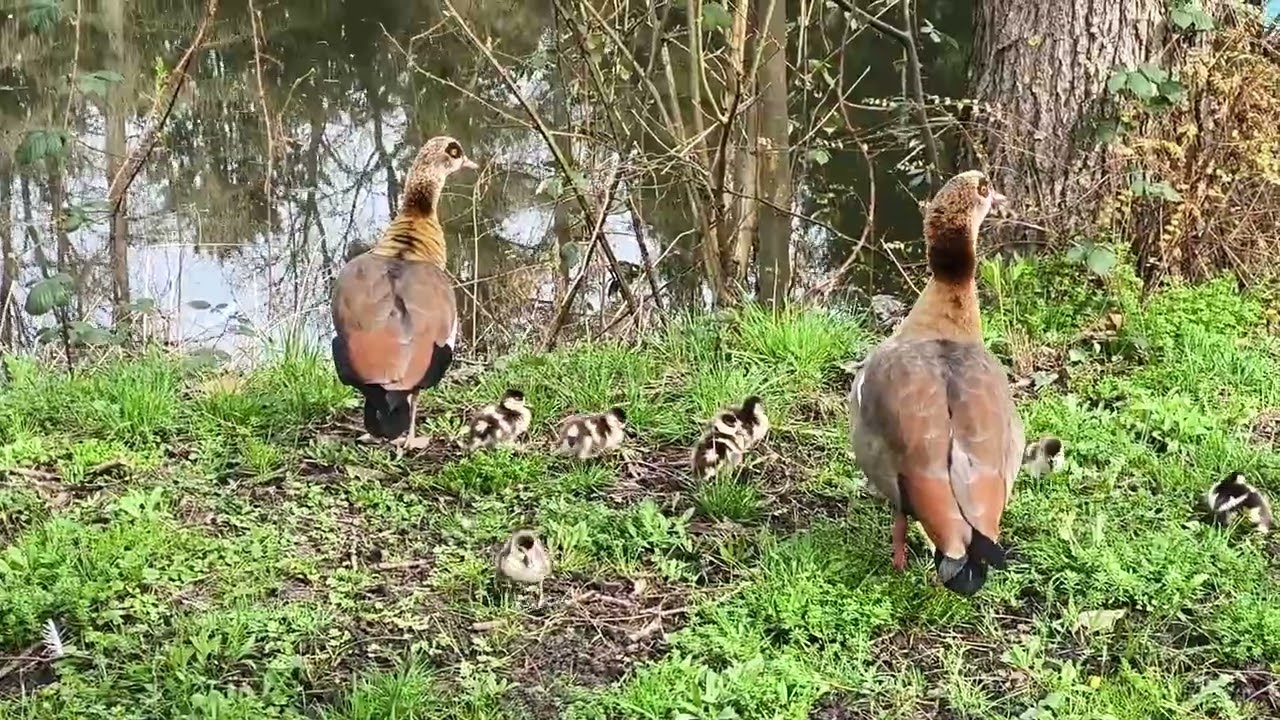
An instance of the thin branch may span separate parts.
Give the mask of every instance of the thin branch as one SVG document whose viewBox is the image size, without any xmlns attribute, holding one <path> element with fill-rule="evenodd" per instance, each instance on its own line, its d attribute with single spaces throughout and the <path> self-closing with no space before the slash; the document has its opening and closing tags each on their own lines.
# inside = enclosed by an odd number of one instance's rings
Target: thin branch
<svg viewBox="0 0 1280 720">
<path fill-rule="evenodd" d="M 665 317 L 665 310 L 660 295 L 659 287 L 656 279 L 654 266 L 646 244 L 643 232 L 643 222 L 638 205 L 633 195 L 629 193 L 627 199 L 628 208 L 631 216 L 633 232 L 636 238 L 644 269 L 656 307 L 661 315 Z"/>
<path fill-rule="evenodd" d="M 583 190 L 575 180 L 571 165 L 554 138 L 553 134 L 540 115 L 524 97 L 508 70 L 497 61 L 490 48 L 491 42 L 482 43 L 471 27 L 456 10 L 450 0 L 444 0 L 445 7 L 472 44 L 476 47 L 495 70 L 526 113 L 551 152 L 565 178 L 569 180 L 578 203 L 585 217 L 593 216 L 593 209 Z M 619 283 L 624 298 L 630 307 L 635 308 L 638 304 L 622 273 L 612 249 L 606 241 L 601 244 L 601 249 L 609 263 L 611 271 Z M 607 214 L 611 191 L 599 212 Z M 620 176 L 620 172 L 614 176 L 614 186 Z"/>
<path fill-rule="evenodd" d="M 882 34 L 901 44 L 907 57 L 907 70 L 915 107 L 916 114 L 925 148 L 926 158 L 931 167 L 927 172 L 932 192 L 938 190 L 938 175 L 941 171 L 938 148 L 931 129 L 926 107 L 922 81 L 922 69 L 914 37 L 910 0 L 899 0 L 903 24 L 903 28 L 898 28 L 863 10 L 851 0 L 833 0 L 834 3 L 845 11 L 856 16 Z"/>
<path fill-rule="evenodd" d="M 876 200 L 876 192 L 875 173 L 865 143 L 858 144 L 868 168 L 869 188 L 869 199 L 867 205 L 866 217 L 863 230 L 855 246 L 851 248 L 845 261 L 833 272 L 826 279 L 812 287 L 805 295 L 806 300 L 820 296 L 825 301 L 834 290 L 857 259 L 861 250 L 873 232 Z"/>
<path fill-rule="evenodd" d="M 608 213 L 608 209 L 622 176 L 620 168 L 616 169 L 597 209 L 586 252 L 585 252 L 578 272 L 568 289 L 558 308 L 550 328 L 540 350 L 545 353 L 554 347 L 556 338 L 566 321 L 573 301 L 580 289 L 588 273 L 595 248 L 599 246 L 607 246 L 607 241 L 603 237 L 603 229 Z M 621 283 L 620 272 L 618 276 Z"/>
<path fill-rule="evenodd" d="M 111 206 L 110 220 L 113 228 L 116 215 L 119 211 L 129 187 L 149 156 L 176 101 L 177 96 L 188 76 L 187 71 L 203 46 L 205 35 L 219 6 L 219 0 L 207 0 L 205 14 L 189 46 L 177 65 L 166 77 L 166 87 L 156 98 L 149 116 L 148 127 L 136 149 L 130 154 L 127 162 L 122 166 L 113 179 L 108 194 L 108 201 Z"/>
</svg>

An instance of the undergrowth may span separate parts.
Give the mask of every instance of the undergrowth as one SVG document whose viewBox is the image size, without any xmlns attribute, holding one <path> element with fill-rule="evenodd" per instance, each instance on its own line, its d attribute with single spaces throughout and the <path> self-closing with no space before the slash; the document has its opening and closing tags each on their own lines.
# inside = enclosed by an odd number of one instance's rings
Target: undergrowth
<svg viewBox="0 0 1280 720">
<path fill-rule="evenodd" d="M 0 718 L 610 718 L 1273 718 L 1280 707 L 1280 590 L 1271 543 L 1257 535 L 1202 524 L 1192 505 L 1209 482 L 1235 468 L 1274 491 L 1280 463 L 1267 417 L 1280 417 L 1280 345 L 1268 329 L 1267 290 L 1242 296 L 1231 280 L 1171 287 L 1141 302 L 1133 275 L 1090 277 L 1069 257 L 983 267 L 984 326 L 989 344 L 1012 369 L 1029 437 L 1050 432 L 1065 439 L 1069 461 L 1063 472 L 1038 480 L 1021 477 L 1003 531 L 1019 559 L 972 600 L 939 589 L 920 547 L 904 575 L 889 567 L 889 512 L 866 496 L 848 453 L 843 398 L 848 370 L 878 339 L 861 313 L 826 309 L 772 313 L 753 307 L 719 315 L 684 317 L 636 344 L 579 343 L 546 355 L 516 353 L 469 380 L 453 379 L 423 397 L 422 430 L 441 440 L 416 456 L 356 443 L 359 411 L 322 353 L 294 350 L 250 375 L 230 375 L 157 351 L 83 368 L 72 378 L 22 359 L 10 359 L 0 405 L 0 656 Z M 775 428 L 740 473 L 699 484 L 686 472 L 687 449 L 714 409 L 753 393 L 762 396 Z M 510 387 L 521 387 L 536 416 L 528 447 L 465 456 L 448 445 L 467 413 Z M 546 452 L 557 418 L 624 404 L 635 435 L 620 456 L 586 463 L 555 460 Z M 492 550 L 518 525 L 539 528 L 556 558 L 556 576 L 539 590 L 499 586 L 492 578 Z M 40 636 L 50 620 L 59 628 L 64 655 L 48 663 Z"/>
</svg>

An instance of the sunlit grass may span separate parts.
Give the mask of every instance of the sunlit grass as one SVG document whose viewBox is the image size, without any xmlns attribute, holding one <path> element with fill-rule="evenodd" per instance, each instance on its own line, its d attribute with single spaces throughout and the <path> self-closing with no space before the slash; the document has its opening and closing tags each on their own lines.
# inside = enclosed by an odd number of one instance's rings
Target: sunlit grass
<svg viewBox="0 0 1280 720">
<path fill-rule="evenodd" d="M 1250 430 L 1255 416 L 1280 405 L 1280 352 L 1257 301 L 1226 281 L 1157 293 L 1143 308 L 1128 281 L 1064 284 L 1071 266 L 1049 260 L 1005 278 L 988 312 L 988 333 L 1019 329 L 1031 348 L 1056 361 L 1062 378 L 1019 402 L 1030 438 L 1049 432 L 1066 439 L 1068 466 L 1055 476 L 1020 480 L 1002 532 L 1019 559 L 971 601 L 935 587 L 931 565 L 919 547 L 901 576 L 889 568 L 889 512 L 865 495 L 846 447 L 840 365 L 862 356 L 877 339 L 863 315 L 835 310 L 739 311 L 680 319 L 637 343 L 571 343 L 547 355 L 517 354 L 465 381 L 455 377 L 422 396 L 422 430 L 445 440 L 472 410 L 514 386 L 523 389 L 536 417 L 523 449 L 417 456 L 351 442 L 359 422 L 354 393 L 337 383 L 326 352 L 288 343 L 253 373 L 228 375 L 159 351 L 85 367 L 73 378 L 23 359 L 9 360 L 10 382 L 0 390 L 0 469 L 10 469 L 0 495 L 0 655 L 22 655 L 54 619 L 75 651 L 23 694 L 0 685 L 0 718 L 126 717 L 331 718 L 518 718 L 1099 717 L 1263 717 L 1260 701 L 1245 701 L 1245 668 L 1280 665 L 1280 590 L 1267 542 L 1255 535 L 1207 527 L 1192 507 L 1206 484 L 1233 468 L 1275 492 L 1280 453 Z M 683 463 L 710 413 L 749 394 L 761 394 L 776 428 L 747 471 L 696 484 Z M 625 453 L 585 464 L 551 458 L 546 452 L 560 417 L 624 405 L 635 433 Z M 492 551 L 516 527 L 536 527 L 555 557 L 555 576 L 541 591 L 495 583 Z M 1127 316 L 1116 341 L 1095 346 L 1075 340 L 1082 329 L 1119 310 Z"/>
</svg>

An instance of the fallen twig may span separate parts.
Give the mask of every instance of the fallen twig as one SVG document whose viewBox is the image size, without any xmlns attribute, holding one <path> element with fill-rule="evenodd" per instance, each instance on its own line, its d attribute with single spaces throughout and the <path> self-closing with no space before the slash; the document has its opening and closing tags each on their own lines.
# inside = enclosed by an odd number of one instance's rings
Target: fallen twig
<svg viewBox="0 0 1280 720">
<path fill-rule="evenodd" d="M 203 45 L 205 35 L 219 6 L 219 0 L 207 0 L 205 14 L 188 48 L 175 67 L 166 77 L 164 90 L 158 94 L 148 117 L 147 129 L 137 147 L 130 153 L 127 161 L 114 176 L 108 192 L 108 201 L 111 207 L 110 216 L 110 227 L 115 228 L 114 222 L 130 186 L 156 144 L 159 133 L 163 128 L 179 93 L 188 76 L 187 72 Z"/>
</svg>

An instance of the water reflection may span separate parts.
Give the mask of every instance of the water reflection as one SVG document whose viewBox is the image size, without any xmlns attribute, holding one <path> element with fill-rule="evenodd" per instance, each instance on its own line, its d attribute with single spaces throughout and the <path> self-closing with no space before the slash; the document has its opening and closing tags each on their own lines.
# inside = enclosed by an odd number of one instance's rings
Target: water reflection
<svg viewBox="0 0 1280 720">
<path fill-rule="evenodd" d="M 435 4 L 290 0 L 260 7 L 265 45 L 261 94 L 255 71 L 252 27 L 245 2 L 223 2 L 209 43 L 128 197 L 128 290 L 133 300 L 152 298 L 157 308 L 145 327 L 163 340 L 247 351 L 262 347 L 262 336 L 327 336 L 329 281 L 352 248 L 372 241 L 394 208 L 401 178 L 419 142 L 442 131 L 458 137 L 485 169 L 453 177 L 442 206 L 452 269 L 458 279 L 467 340 L 533 337 L 544 331 L 559 293 L 576 271 L 585 230 L 573 204 L 548 197 L 546 180 L 557 173 L 543 139 L 522 123 L 521 111 L 484 61 L 459 36 L 440 30 L 443 18 Z M 121 155 L 137 146 L 163 75 L 184 49 L 204 10 L 195 0 L 85 1 L 77 54 L 72 6 L 36 2 L 8 14 L 0 29 L 0 115 L 8 171 L 0 174 L 6 248 L 11 242 L 17 277 L 9 310 L 12 340 L 30 342 L 52 316 L 33 318 L 20 311 L 27 287 L 42 275 L 37 245 L 52 264 L 60 256 L 78 285 L 71 316 L 109 325 L 112 319 L 112 259 L 106 224 L 91 204 L 103 200 Z M 859 153 L 832 148 L 831 161 L 797 176 L 798 210 L 823 218 L 836 232 L 797 222 L 796 253 L 818 272 L 845 259 L 849 238 L 861 235 L 867 170 Z M 555 45 L 552 3 L 475 2 L 467 6 L 479 32 L 493 36 L 535 104 L 550 117 L 580 121 L 590 109 L 568 108 L 546 53 Z M 671 302 L 701 301 L 689 208 L 670 190 L 642 196 L 644 241 Z M 906 238 L 919 231 L 914 199 L 890 169 L 895 157 L 890 152 L 877 161 L 880 192 L 877 227 Z M 642 263 L 630 213 L 620 204 L 606 221 L 606 234 L 620 262 Z M 605 292 L 604 268 L 596 268 L 582 294 L 582 312 L 596 329 L 623 304 Z M 74 140 L 62 156 L 32 157 L 31 133 L 60 131 L 64 122 Z M 861 81 L 867 94 L 893 94 L 897 74 L 887 62 Z M 878 260 L 871 254 L 852 284 L 866 292 L 883 283 Z M 59 234 L 50 217 L 78 213 L 93 220 Z M 864 38 L 859 52 L 886 55 L 881 39 Z M 267 106 L 276 131 L 268 141 L 262 106 Z M 950 56 L 933 59 L 943 83 Z M 635 292 L 647 295 L 647 284 L 637 279 Z M 588 151 L 578 143 L 565 143 L 579 155 Z M 74 62 L 78 69 L 73 85 L 66 80 Z M 845 63 L 863 61 L 851 50 Z"/>
</svg>

